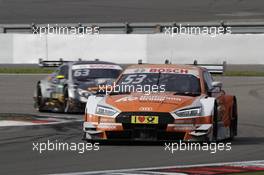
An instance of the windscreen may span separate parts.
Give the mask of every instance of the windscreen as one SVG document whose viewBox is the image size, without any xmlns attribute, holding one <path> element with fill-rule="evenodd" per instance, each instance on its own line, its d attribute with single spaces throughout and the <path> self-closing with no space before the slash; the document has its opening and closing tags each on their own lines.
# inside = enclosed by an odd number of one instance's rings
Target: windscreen
<svg viewBox="0 0 264 175">
<path fill-rule="evenodd" d="M 165 89 L 165 91 L 169 91 L 183 93 L 187 92 L 196 93 L 200 93 L 200 90 L 201 91 L 199 78 L 193 75 L 189 74 L 181 74 L 161 73 L 144 73 L 140 74 L 136 73 L 137 74 L 123 74 L 117 83 L 119 85 L 136 86 L 141 85 L 139 86 L 144 86 L 148 85 L 152 86 L 156 85 L 160 86 L 163 85 Z"/>
<path fill-rule="evenodd" d="M 80 81 L 84 81 L 93 79 L 104 78 L 111 78 L 116 79 L 119 75 L 121 72 L 121 67 L 117 65 L 99 64 L 87 64 L 82 65 L 73 65 L 72 68 L 72 75 L 74 80 Z"/>
<path fill-rule="evenodd" d="M 89 79 L 106 78 L 114 78 L 114 79 L 118 77 L 120 73 L 120 70 L 112 69 L 75 69 L 77 70 L 73 70 L 73 79 L 75 79 L 79 81 L 84 81 Z"/>
</svg>

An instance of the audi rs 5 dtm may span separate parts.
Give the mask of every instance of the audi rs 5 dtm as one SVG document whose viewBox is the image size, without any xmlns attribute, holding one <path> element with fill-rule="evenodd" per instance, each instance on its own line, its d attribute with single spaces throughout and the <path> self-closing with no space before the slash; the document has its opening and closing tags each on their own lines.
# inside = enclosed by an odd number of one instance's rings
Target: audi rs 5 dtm
<svg viewBox="0 0 264 175">
<path fill-rule="evenodd" d="M 45 111 L 72 112 L 84 112 L 86 102 L 88 97 L 91 93 L 88 88 L 99 86 L 97 85 L 104 85 L 111 84 L 118 77 L 122 70 L 122 68 L 118 65 L 113 63 L 100 61 L 79 61 L 77 62 L 68 62 L 58 67 L 56 71 L 49 75 L 43 80 L 40 80 L 37 84 L 35 93 L 34 98 L 35 104 L 35 108 L 40 111 Z"/>
<path fill-rule="evenodd" d="M 188 65 L 175 65 L 171 64 L 159 65 L 143 65 L 132 65 L 125 70 L 117 80 L 110 93 L 103 95 L 101 91 L 95 95 L 89 96 L 86 107 L 84 121 L 83 125 L 84 139 L 91 140 L 125 140 L 164 141 L 173 140 L 196 141 L 216 141 L 234 137 L 237 133 L 237 108 L 236 97 L 225 93 L 220 82 L 215 82 L 207 69 L 200 67 Z M 141 91 L 145 86 L 152 87 L 147 93 Z M 118 92 L 117 90 L 123 89 Z"/>
</svg>

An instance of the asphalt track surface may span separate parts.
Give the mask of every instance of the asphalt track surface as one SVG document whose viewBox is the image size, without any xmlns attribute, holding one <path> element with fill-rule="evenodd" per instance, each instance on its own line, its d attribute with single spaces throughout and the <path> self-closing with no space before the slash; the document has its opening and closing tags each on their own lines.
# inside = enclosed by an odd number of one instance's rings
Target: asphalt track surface
<svg viewBox="0 0 264 175">
<path fill-rule="evenodd" d="M 263 112 L 264 96 L 264 77 L 217 77 L 217 79 L 222 80 L 226 91 L 237 96 L 239 111 L 239 135 L 232 143 L 232 150 L 219 152 L 212 154 L 208 151 L 178 151 L 172 154 L 164 150 L 164 145 L 138 144 L 132 144 L 117 145 L 113 144 L 105 145 L 100 145 L 100 151 L 86 151 L 83 155 L 76 152 L 58 152 L 54 151 L 39 153 L 33 150 L 32 142 L 45 142 L 49 139 L 50 141 L 73 142 L 77 143 L 81 142 L 81 122 L 74 122 L 66 124 L 26 127 L 0 127 L 0 174 L 43 174 L 73 172 L 103 170 L 116 169 L 137 168 L 161 166 L 187 165 L 194 164 L 255 160 L 262 160 L 264 157 L 264 120 Z M 0 113 L 10 112 L 21 113 L 36 113 L 32 106 L 32 96 L 35 82 L 44 76 L 36 75 L 0 75 Z M 82 116 L 76 115 L 77 118 Z"/>
<path fill-rule="evenodd" d="M 128 0 L 0 0 L 0 23 L 4 23 L 8 24 L 13 23 L 79 23 L 100 23 L 123 22 L 164 22 L 209 21 L 218 21 L 222 20 L 231 21 L 263 21 L 264 17 L 264 0 L 132 0 L 134 1 Z"/>
</svg>

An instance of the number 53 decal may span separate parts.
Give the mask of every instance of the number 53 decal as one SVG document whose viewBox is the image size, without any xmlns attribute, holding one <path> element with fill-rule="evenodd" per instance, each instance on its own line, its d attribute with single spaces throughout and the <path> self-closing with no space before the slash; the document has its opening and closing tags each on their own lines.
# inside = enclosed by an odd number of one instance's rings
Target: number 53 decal
<svg viewBox="0 0 264 175">
<path fill-rule="evenodd" d="M 140 75 L 128 75 L 122 82 L 122 84 L 130 84 L 130 83 L 134 84 L 138 84 L 143 82 L 147 75 L 142 74 Z"/>
</svg>

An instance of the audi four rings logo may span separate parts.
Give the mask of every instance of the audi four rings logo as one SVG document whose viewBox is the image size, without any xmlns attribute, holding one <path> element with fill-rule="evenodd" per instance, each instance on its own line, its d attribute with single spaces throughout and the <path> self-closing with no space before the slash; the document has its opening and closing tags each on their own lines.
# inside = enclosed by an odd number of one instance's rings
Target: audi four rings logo
<svg viewBox="0 0 264 175">
<path fill-rule="evenodd" d="M 142 111 L 152 111 L 154 109 L 151 107 L 140 107 L 139 110 Z"/>
</svg>

